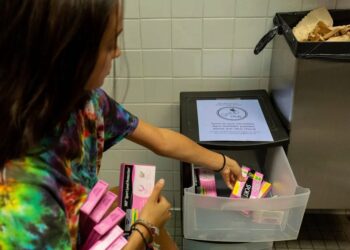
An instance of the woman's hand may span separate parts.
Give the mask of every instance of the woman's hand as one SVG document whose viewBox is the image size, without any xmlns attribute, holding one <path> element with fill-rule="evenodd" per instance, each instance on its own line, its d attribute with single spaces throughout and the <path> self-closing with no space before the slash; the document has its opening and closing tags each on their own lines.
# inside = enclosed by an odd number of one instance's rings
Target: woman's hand
<svg viewBox="0 0 350 250">
<path fill-rule="evenodd" d="M 155 185 L 153 191 L 144 207 L 141 212 L 140 217 L 140 219 L 142 219 L 159 228 L 162 228 L 166 222 L 171 217 L 171 213 L 169 210 L 171 207 L 171 205 L 164 196 L 161 195 L 161 192 L 165 184 L 164 179 L 160 179 Z"/>
<path fill-rule="evenodd" d="M 234 186 L 236 180 L 240 181 L 244 181 L 246 178 L 242 176 L 241 169 L 241 168 L 238 163 L 234 160 L 226 156 L 223 156 L 226 158 L 226 162 L 225 166 L 220 172 L 224 181 L 228 187 L 232 190 Z"/>
</svg>

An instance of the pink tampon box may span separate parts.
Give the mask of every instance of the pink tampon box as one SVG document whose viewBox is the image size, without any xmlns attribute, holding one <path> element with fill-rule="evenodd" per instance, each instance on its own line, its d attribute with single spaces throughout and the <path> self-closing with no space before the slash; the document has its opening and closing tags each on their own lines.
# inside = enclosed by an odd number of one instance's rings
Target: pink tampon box
<svg viewBox="0 0 350 250">
<path fill-rule="evenodd" d="M 101 180 L 99 180 L 92 189 L 89 194 L 87 199 L 80 209 L 80 211 L 86 215 L 89 215 L 102 197 L 108 190 L 108 183 L 105 182 Z"/>
<path fill-rule="evenodd" d="M 212 171 L 206 169 L 200 168 L 199 169 L 199 179 L 200 185 L 203 189 L 204 191 L 204 195 L 210 196 L 217 197 L 216 186 L 215 177 L 215 173 Z"/>
<path fill-rule="evenodd" d="M 125 225 L 125 231 L 129 231 L 132 224 L 137 219 L 139 214 L 147 201 L 153 190 L 155 181 L 155 175 L 156 167 L 152 165 L 125 164 L 124 164 L 122 164 L 120 169 L 119 196 L 119 204 L 122 209 L 126 212 Z"/>
<path fill-rule="evenodd" d="M 117 225 L 112 229 L 104 236 L 93 245 L 89 250 L 106 250 L 118 237 L 122 236 L 123 232 L 123 230 Z"/>
<path fill-rule="evenodd" d="M 89 229 L 91 225 L 91 221 L 89 220 L 89 216 L 93 210 L 97 205 L 101 199 L 105 194 L 108 190 L 108 183 L 105 182 L 101 180 L 99 180 L 91 190 L 87 198 L 87 199 L 80 209 L 79 220 L 80 236 L 80 240 L 84 243 L 90 232 Z"/>
<path fill-rule="evenodd" d="M 244 182 L 238 181 L 237 180 L 232 191 L 231 196 L 231 197 L 236 198 L 259 198 L 259 194 L 261 185 L 263 178 L 263 174 L 247 167 L 242 167 L 242 176 L 244 177 L 248 177 Z"/>
<path fill-rule="evenodd" d="M 94 224 L 98 223 L 102 218 L 111 206 L 116 199 L 117 199 L 117 195 L 109 191 L 106 193 L 105 193 L 101 200 L 96 206 L 93 210 L 89 217 Z"/>
<path fill-rule="evenodd" d="M 127 244 L 127 240 L 122 236 L 121 236 L 111 244 L 107 249 L 108 250 L 120 250 Z"/>
<path fill-rule="evenodd" d="M 125 215 L 125 212 L 118 207 L 117 207 L 106 217 L 100 222 L 96 225 L 95 225 L 93 229 L 90 233 L 82 249 L 85 250 L 89 249 L 90 247 L 103 237 L 103 236 L 123 219 Z"/>
</svg>

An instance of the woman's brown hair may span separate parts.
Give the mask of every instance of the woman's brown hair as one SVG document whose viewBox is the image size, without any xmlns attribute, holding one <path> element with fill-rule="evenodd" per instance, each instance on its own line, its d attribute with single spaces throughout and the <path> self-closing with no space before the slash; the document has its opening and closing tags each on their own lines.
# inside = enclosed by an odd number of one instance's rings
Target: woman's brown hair
<svg viewBox="0 0 350 250">
<path fill-rule="evenodd" d="M 98 56 L 99 46 L 106 28 L 111 12 L 117 4 L 117 0 L 2 0 L 0 6 L 0 146 L 0 171 L 6 161 L 25 155 L 29 149 L 37 145 L 43 137 L 51 135 L 57 126 L 65 121 L 70 113 L 85 100 L 88 95 L 84 88 L 94 68 Z"/>
</svg>

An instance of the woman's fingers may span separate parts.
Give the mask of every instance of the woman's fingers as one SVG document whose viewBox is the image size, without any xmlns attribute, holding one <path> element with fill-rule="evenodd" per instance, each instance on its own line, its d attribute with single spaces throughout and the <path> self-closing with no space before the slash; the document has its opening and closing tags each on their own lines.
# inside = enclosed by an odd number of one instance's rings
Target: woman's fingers
<svg viewBox="0 0 350 250">
<path fill-rule="evenodd" d="M 162 190 L 164 187 L 165 183 L 164 179 L 160 179 L 155 185 L 153 190 L 149 198 L 150 201 L 157 202 L 159 200 L 160 194 Z"/>
</svg>

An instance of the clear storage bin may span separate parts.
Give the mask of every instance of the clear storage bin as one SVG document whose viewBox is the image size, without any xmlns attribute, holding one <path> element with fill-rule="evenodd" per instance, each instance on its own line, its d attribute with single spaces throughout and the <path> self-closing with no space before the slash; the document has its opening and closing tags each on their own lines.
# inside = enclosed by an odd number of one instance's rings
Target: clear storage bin
<svg viewBox="0 0 350 250">
<path fill-rule="evenodd" d="M 223 197 L 208 197 L 195 193 L 194 186 L 184 189 L 183 213 L 184 233 L 184 238 L 198 240 L 222 242 L 268 242 L 284 240 L 292 240 L 297 238 L 310 194 L 309 189 L 298 186 L 288 160 L 282 147 L 273 147 L 267 149 L 267 154 L 264 169 L 265 178 L 272 183 L 272 197 L 260 199 L 234 199 Z"/>
</svg>

